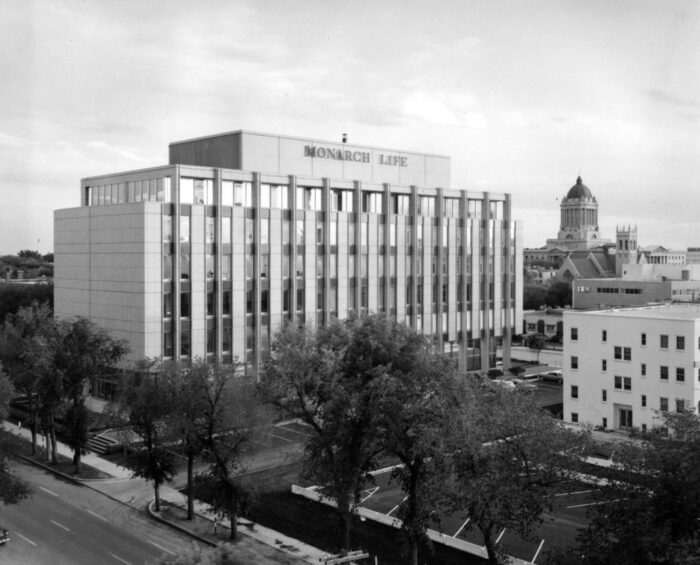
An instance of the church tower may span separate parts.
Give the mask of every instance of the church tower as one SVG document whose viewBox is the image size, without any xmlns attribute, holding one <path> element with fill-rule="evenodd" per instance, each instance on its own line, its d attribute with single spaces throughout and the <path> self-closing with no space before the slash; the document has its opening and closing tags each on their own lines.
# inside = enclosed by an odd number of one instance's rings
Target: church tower
<svg viewBox="0 0 700 565">
<path fill-rule="evenodd" d="M 610 243 L 608 240 L 600 239 L 598 220 L 598 203 L 588 187 L 584 185 L 580 176 L 562 200 L 560 207 L 561 212 L 560 229 L 556 239 L 547 240 L 547 248 L 559 247 L 570 251 L 577 250 L 584 250 Z"/>
<path fill-rule="evenodd" d="M 636 263 L 637 255 L 637 226 L 623 226 L 616 227 L 616 239 L 617 247 L 615 259 L 616 267 L 616 276 L 621 278 L 624 264 Z"/>
</svg>

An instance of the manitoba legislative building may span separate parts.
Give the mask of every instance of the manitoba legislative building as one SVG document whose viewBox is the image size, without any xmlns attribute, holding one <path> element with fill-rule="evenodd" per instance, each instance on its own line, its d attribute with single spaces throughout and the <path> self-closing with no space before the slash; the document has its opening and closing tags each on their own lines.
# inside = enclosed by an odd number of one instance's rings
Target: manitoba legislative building
<svg viewBox="0 0 700 565">
<path fill-rule="evenodd" d="M 511 216 L 511 195 L 450 188 L 450 157 L 242 131 L 237 131 L 169 144 L 169 165 L 82 179 L 79 207 L 55 211 L 55 312 L 58 317 L 84 316 L 131 345 L 130 358 L 184 359 L 197 357 L 241 362 L 254 375 L 273 335 L 286 321 L 311 327 L 365 313 L 383 313 L 432 338 L 436 346 L 455 358 L 463 371 L 484 370 L 495 365 L 497 350 L 509 361 L 511 336 L 522 329 L 522 236 Z"/>
</svg>

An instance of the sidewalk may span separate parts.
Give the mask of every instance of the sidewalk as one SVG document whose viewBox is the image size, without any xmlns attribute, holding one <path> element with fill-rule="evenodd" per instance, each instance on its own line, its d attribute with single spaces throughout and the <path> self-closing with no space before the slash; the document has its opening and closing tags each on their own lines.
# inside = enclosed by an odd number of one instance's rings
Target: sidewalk
<svg viewBox="0 0 700 565">
<path fill-rule="evenodd" d="M 73 478 L 88 487 L 142 512 L 153 501 L 154 493 L 152 483 L 141 478 L 134 478 L 130 470 L 102 458 L 91 452 L 82 456 L 82 462 L 109 475 L 114 478 L 83 480 Z M 244 535 L 264 544 L 282 551 L 295 558 L 314 564 L 322 563 L 329 554 L 319 549 L 240 517 L 237 521 L 239 534 Z M 176 489 L 164 484 L 160 489 L 161 501 L 175 506 L 186 507 L 186 497 Z M 16 425 L 6 421 L 0 421 L 0 428 L 31 442 L 31 431 L 25 428 L 21 429 Z M 195 500 L 195 512 L 214 523 L 214 514 L 208 504 Z M 72 450 L 65 444 L 58 442 L 57 447 L 59 454 L 72 458 Z M 218 522 L 220 526 L 229 527 L 227 522 Z"/>
</svg>

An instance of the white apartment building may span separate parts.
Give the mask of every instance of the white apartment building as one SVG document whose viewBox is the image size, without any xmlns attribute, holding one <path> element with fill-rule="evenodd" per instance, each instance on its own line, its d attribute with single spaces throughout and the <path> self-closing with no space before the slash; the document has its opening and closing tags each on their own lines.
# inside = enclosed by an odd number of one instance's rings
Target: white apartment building
<svg viewBox="0 0 700 565">
<path fill-rule="evenodd" d="M 564 311 L 563 412 L 565 421 L 627 431 L 633 427 L 646 429 L 659 424 L 659 412 L 676 411 L 699 407 L 700 393 L 700 306 L 691 304 L 671 304 L 636 308 L 593 311 Z"/>
<path fill-rule="evenodd" d="M 55 212 L 55 312 L 58 317 L 85 316 L 131 344 L 131 358 L 155 357 L 169 359 L 205 358 L 240 361 L 254 373 L 275 331 L 287 320 L 299 324 L 320 325 L 355 314 L 382 312 L 432 337 L 437 347 L 455 356 L 464 371 L 494 367 L 497 348 L 504 348 L 504 363 L 509 359 L 511 335 L 522 329 L 522 240 L 519 226 L 512 220 L 510 194 L 477 192 L 450 187 L 450 158 L 444 156 L 240 131 L 170 144 L 170 164 L 159 167 L 85 178 L 80 186 L 80 206 Z"/>
</svg>

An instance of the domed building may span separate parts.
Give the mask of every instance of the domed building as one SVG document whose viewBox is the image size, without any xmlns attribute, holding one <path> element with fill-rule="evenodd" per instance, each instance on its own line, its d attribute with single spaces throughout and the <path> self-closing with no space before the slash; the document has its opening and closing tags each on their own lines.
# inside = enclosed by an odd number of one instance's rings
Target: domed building
<svg viewBox="0 0 700 565">
<path fill-rule="evenodd" d="M 568 251 L 585 250 L 613 243 L 609 240 L 600 238 L 598 222 L 598 204 L 590 189 L 584 185 L 580 176 L 562 200 L 560 207 L 561 213 L 560 228 L 556 239 L 548 239 L 546 249 L 560 249 Z"/>
</svg>

